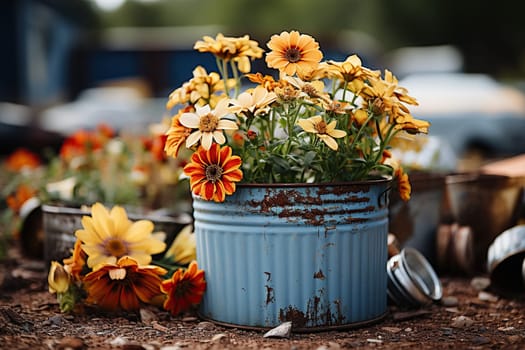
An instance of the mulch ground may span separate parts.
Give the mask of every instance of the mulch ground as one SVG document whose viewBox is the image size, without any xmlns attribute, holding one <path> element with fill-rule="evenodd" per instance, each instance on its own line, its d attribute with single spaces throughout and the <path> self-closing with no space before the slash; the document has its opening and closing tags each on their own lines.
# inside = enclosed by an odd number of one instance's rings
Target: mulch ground
<svg viewBox="0 0 525 350">
<path fill-rule="evenodd" d="M 47 291 L 46 267 L 43 261 L 26 259 L 14 250 L 9 258 L 0 262 L 0 348 L 5 349 L 187 349 L 360 349 L 368 348 L 389 349 L 525 349 L 525 295 L 506 299 L 478 281 L 487 281 L 486 276 L 469 277 L 463 276 L 440 276 L 444 291 L 443 302 L 418 309 L 404 309 L 390 305 L 386 316 L 379 322 L 364 327 L 339 331 L 304 333 L 292 332 L 288 338 L 264 338 L 265 330 L 255 331 L 223 327 L 190 314 L 175 318 L 163 311 L 155 308 L 145 308 L 136 314 L 110 315 L 87 309 L 83 313 L 69 314 L 60 313 L 55 297 Z"/>
</svg>

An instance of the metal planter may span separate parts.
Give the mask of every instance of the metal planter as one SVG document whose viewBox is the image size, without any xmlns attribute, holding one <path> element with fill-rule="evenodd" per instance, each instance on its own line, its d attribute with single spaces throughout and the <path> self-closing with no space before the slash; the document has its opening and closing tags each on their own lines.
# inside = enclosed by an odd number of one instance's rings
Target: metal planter
<svg viewBox="0 0 525 350">
<path fill-rule="evenodd" d="M 292 321 L 295 331 L 346 328 L 367 324 L 381 319 L 386 314 L 387 300 L 387 279 L 385 266 L 387 261 L 388 200 L 389 179 L 364 182 L 323 185 L 239 185 L 236 192 L 223 203 L 217 203 L 194 197 L 194 221 L 197 244 L 197 258 L 199 265 L 206 273 L 207 288 L 200 310 L 202 317 L 221 324 L 247 328 L 272 328 L 283 322 Z"/>
</svg>

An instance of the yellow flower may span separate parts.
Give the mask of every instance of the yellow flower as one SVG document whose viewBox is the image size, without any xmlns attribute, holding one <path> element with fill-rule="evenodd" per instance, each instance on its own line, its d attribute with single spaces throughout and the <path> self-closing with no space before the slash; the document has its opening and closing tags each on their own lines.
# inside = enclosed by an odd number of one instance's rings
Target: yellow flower
<svg viewBox="0 0 525 350">
<path fill-rule="evenodd" d="M 239 70 L 245 74 L 251 70 L 250 59 L 262 57 L 263 50 L 259 47 L 257 42 L 250 39 L 248 35 L 239 38 L 233 37 L 225 37 L 223 34 L 219 33 L 214 40 L 211 36 L 204 36 L 202 41 L 197 41 L 193 48 L 201 52 L 209 52 L 226 61 L 231 61 L 236 62 Z"/>
<path fill-rule="evenodd" d="M 69 274 L 60 263 L 52 260 L 48 276 L 49 293 L 64 293 L 68 290 L 71 278 Z"/>
<path fill-rule="evenodd" d="M 180 123 L 180 117 L 184 112 L 190 111 L 186 109 L 181 109 L 179 113 L 173 116 L 171 122 L 171 126 L 166 133 L 167 137 L 164 149 L 167 155 L 172 156 L 176 158 L 178 156 L 180 149 L 185 142 L 188 137 L 191 133 L 192 129 L 186 127 Z"/>
<path fill-rule="evenodd" d="M 267 54 L 266 59 L 268 67 L 275 68 L 288 75 L 293 75 L 298 71 L 303 71 L 307 72 L 316 68 L 324 55 L 319 49 L 319 45 L 311 36 L 294 31 L 288 32 L 283 31 L 280 35 L 273 35 L 267 45 L 272 51 Z"/>
<path fill-rule="evenodd" d="M 235 183 L 242 179 L 242 171 L 239 169 L 242 163 L 240 156 L 232 156 L 232 149 L 228 146 L 222 148 L 214 142 L 208 151 L 201 147 L 191 156 L 191 162 L 184 167 L 184 172 L 190 179 L 190 186 L 193 193 L 207 200 L 213 200 L 217 202 L 223 202 L 225 199 L 225 195 L 230 195 L 235 191 L 236 187 Z"/>
<path fill-rule="evenodd" d="M 369 70 L 371 69 L 363 67 L 360 58 L 356 55 L 350 55 L 344 62 L 339 62 L 331 60 L 326 62 L 327 64 L 328 75 L 339 79 L 344 82 L 351 82 L 355 80 L 363 81 L 371 77 L 378 77 L 380 73 Z"/>
<path fill-rule="evenodd" d="M 91 217 L 85 215 L 82 219 L 82 223 L 83 229 L 76 230 L 76 237 L 83 242 L 82 249 L 88 256 L 87 262 L 88 266 L 92 268 L 102 263 L 115 263 L 120 258 L 124 256 L 129 256 L 138 261 L 139 264 L 146 265 L 150 263 L 152 259 L 151 255 L 164 251 L 167 245 L 151 236 L 154 226 L 152 222 L 148 220 L 141 220 L 133 222 L 128 219 L 125 209 L 119 206 L 114 206 L 109 212 L 101 203 L 97 203 L 92 206 Z"/>
<path fill-rule="evenodd" d="M 411 185 L 409 181 L 408 175 L 404 172 L 402 167 L 400 167 L 395 170 L 395 176 L 397 179 L 398 189 L 400 196 L 401 199 L 406 202 L 406 201 L 410 200 L 411 192 Z"/>
<path fill-rule="evenodd" d="M 308 81 L 304 81 L 299 78 L 295 77 L 285 76 L 283 79 L 296 88 L 300 90 L 303 96 L 315 99 L 319 98 L 326 103 L 330 103 L 330 99 L 328 93 L 324 92 L 324 83 L 320 80 Z"/>
<path fill-rule="evenodd" d="M 195 236 L 192 225 L 187 225 L 179 232 L 172 244 L 165 254 L 165 258 L 171 259 L 175 263 L 181 265 L 187 265 L 192 261 L 196 259 L 196 245 Z"/>
<path fill-rule="evenodd" d="M 168 311 L 173 315 L 177 315 L 182 312 L 189 310 L 193 305 L 198 305 L 201 301 L 206 288 L 206 283 L 204 277 L 204 270 L 199 270 L 196 262 L 192 261 L 187 270 L 179 269 L 173 274 L 171 278 L 162 282 L 161 289 L 167 296 L 163 306 Z"/>
<path fill-rule="evenodd" d="M 217 72 L 213 72 L 208 74 L 205 68 L 198 66 L 193 71 L 193 78 L 186 82 L 181 87 L 176 89 L 170 94 L 166 107 L 168 110 L 179 104 L 190 103 L 193 105 L 203 105 L 208 104 L 215 106 L 222 97 L 220 94 L 225 88 L 224 81 Z M 225 82 L 228 89 L 234 87 L 237 82 L 233 79 L 229 79 Z"/>
<path fill-rule="evenodd" d="M 88 296 L 85 302 L 97 305 L 106 310 L 118 310 L 120 309 L 128 311 L 138 310 L 140 306 L 140 302 L 149 303 L 153 301 L 157 296 L 161 294 L 160 285 L 162 281 L 161 276 L 165 275 L 167 271 L 161 267 L 152 265 L 140 266 L 137 261 L 127 256 L 120 258 L 115 264 L 102 264 L 98 269 L 91 272 L 85 276 L 84 281 L 85 286 Z"/>
<path fill-rule="evenodd" d="M 346 132 L 342 130 L 335 129 L 336 125 L 336 120 L 333 121 L 328 124 L 324 121 L 322 117 L 318 115 L 307 119 L 300 119 L 297 123 L 307 132 L 314 133 L 329 147 L 334 151 L 338 149 L 338 145 L 334 138 L 341 138 L 346 136 Z"/>
<path fill-rule="evenodd" d="M 264 87 L 258 85 L 255 89 L 241 93 L 236 99 L 231 99 L 232 106 L 231 110 L 236 113 L 242 113 L 249 117 L 257 116 L 258 115 L 267 112 L 269 105 L 277 99 L 276 93 L 267 91 Z"/>
<path fill-rule="evenodd" d="M 213 112 L 208 104 L 202 107 L 197 106 L 195 113 L 190 112 L 181 114 L 180 123 L 187 128 L 198 129 L 188 136 L 186 140 L 186 147 L 190 147 L 196 144 L 200 141 L 201 145 L 205 150 L 209 150 L 214 139 L 219 144 L 225 143 L 226 139 L 223 133 L 223 130 L 235 130 L 239 128 L 236 123 L 224 118 L 231 112 L 228 99 L 222 99 L 217 105 Z"/>
</svg>

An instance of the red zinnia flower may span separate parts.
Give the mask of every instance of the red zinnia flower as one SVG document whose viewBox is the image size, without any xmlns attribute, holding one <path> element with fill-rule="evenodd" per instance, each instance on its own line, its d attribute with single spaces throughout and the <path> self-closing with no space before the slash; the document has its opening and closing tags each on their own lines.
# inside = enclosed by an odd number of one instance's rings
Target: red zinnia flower
<svg viewBox="0 0 525 350">
<path fill-rule="evenodd" d="M 190 177 L 190 186 L 193 193 L 207 200 L 213 200 L 217 202 L 223 202 L 226 195 L 231 195 L 236 189 L 235 183 L 242 179 L 242 171 L 239 169 L 242 163 L 241 158 L 232 154 L 232 149 L 228 146 L 221 148 L 218 144 L 213 143 L 209 150 L 205 150 L 202 146 L 191 156 L 191 162 L 184 167 L 184 173 Z"/>
</svg>

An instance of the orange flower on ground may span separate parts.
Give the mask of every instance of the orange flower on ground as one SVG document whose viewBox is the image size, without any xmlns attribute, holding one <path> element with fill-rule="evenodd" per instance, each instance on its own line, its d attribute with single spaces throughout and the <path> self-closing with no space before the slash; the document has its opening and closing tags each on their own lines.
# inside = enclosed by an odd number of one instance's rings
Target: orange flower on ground
<svg viewBox="0 0 525 350">
<path fill-rule="evenodd" d="M 191 156 L 191 162 L 184 167 L 184 173 L 190 177 L 190 186 L 193 193 L 207 200 L 213 200 L 217 202 L 223 202 L 226 195 L 231 195 L 236 189 L 236 183 L 242 179 L 242 171 L 239 169 L 242 163 L 240 156 L 232 156 L 232 149 L 228 146 L 221 148 L 218 144 L 213 143 L 209 150 L 205 150 L 202 146 Z"/>
<path fill-rule="evenodd" d="M 81 275 L 82 271 L 86 265 L 87 254 L 83 251 L 81 246 L 82 242 L 77 239 L 75 243 L 71 257 L 63 259 L 64 269 L 72 276 L 74 280 L 79 281 L 82 277 Z"/>
<path fill-rule="evenodd" d="M 192 261 L 186 271 L 179 269 L 173 274 L 171 278 L 162 282 L 161 287 L 161 291 L 167 295 L 163 307 L 173 315 L 177 315 L 182 312 L 188 310 L 193 306 L 198 305 L 201 301 L 206 288 L 206 284 L 204 276 L 204 270 L 199 270 L 196 262 Z"/>
<path fill-rule="evenodd" d="M 162 281 L 161 276 L 165 275 L 167 271 L 160 267 L 151 265 L 143 266 L 139 266 L 136 260 L 126 256 L 118 260 L 116 264 L 107 264 L 101 265 L 99 269 L 93 271 L 86 275 L 83 281 L 88 295 L 86 302 L 97 305 L 106 310 L 115 311 L 120 309 L 128 311 L 138 310 L 141 302 L 145 303 L 149 303 L 156 297 L 161 294 L 160 286 Z"/>
<path fill-rule="evenodd" d="M 11 171 L 16 171 L 14 172 L 20 171 L 24 169 L 32 169 L 36 168 L 41 165 L 40 157 L 36 154 L 24 148 L 21 148 L 16 150 L 8 156 L 5 162 L 6 168 Z"/>
<path fill-rule="evenodd" d="M 323 57 L 322 53 L 319 49 L 319 45 L 311 36 L 294 31 L 289 32 L 283 32 L 279 35 L 273 35 L 267 45 L 272 51 L 267 54 L 266 59 L 268 67 L 278 69 L 279 71 L 288 75 L 293 75 L 297 72 L 307 72 L 316 68 Z"/>
</svg>

